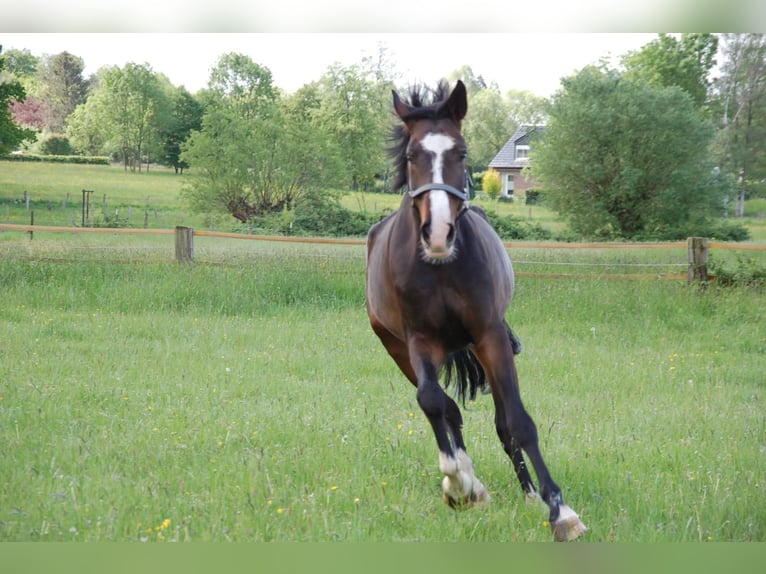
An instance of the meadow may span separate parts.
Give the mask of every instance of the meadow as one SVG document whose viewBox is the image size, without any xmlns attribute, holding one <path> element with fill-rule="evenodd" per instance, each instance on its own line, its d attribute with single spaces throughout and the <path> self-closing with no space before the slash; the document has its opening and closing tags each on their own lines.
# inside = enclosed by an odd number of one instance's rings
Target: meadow
<svg viewBox="0 0 766 574">
<path fill-rule="evenodd" d="M 167 253 L 167 238 L 141 237 L 106 250 L 90 249 L 45 233 L 31 241 L 20 235 L 0 242 L 0 338 L 0 541 L 550 541 L 545 508 L 526 504 L 494 431 L 491 401 L 484 395 L 464 408 L 466 436 L 478 473 L 493 497 L 488 506 L 455 513 L 441 502 L 436 445 L 412 390 L 370 331 L 363 305 L 363 248 L 208 239 L 198 242 L 195 266 L 177 265 Z M 524 402 L 538 424 L 542 449 L 566 499 L 589 526 L 588 541 L 763 541 L 766 535 L 766 432 L 763 391 L 766 366 L 765 295 L 760 290 L 707 288 L 660 280 L 616 281 L 595 278 L 564 280 L 522 278 L 508 318 L 526 346 L 518 361 Z"/>
<path fill-rule="evenodd" d="M 481 395 L 464 409 L 466 439 L 478 473 L 493 498 L 487 506 L 457 513 L 442 503 L 437 453 L 431 430 L 416 403 L 415 394 L 371 332 L 364 308 L 364 248 L 356 245 L 322 245 L 198 238 L 193 266 L 174 263 L 172 239 L 165 236 L 89 235 L 1 232 L 0 251 L 0 541 L 376 541 L 493 542 L 552 540 L 545 507 L 526 503 L 494 430 L 491 399 Z M 590 528 L 584 539 L 592 542 L 765 541 L 766 535 L 766 425 L 763 394 L 766 365 L 766 293 L 756 288 L 706 286 L 656 279 L 608 280 L 609 273 L 665 268 L 685 260 L 676 250 L 558 250 L 513 248 L 511 254 L 522 272 L 508 319 L 525 344 L 518 363 L 524 403 L 537 423 L 544 456 L 568 503 Z M 123 189 L 125 206 L 149 195 L 173 227 L 179 214 L 177 179 L 170 174 L 118 175 L 103 166 L 95 173 Z M 93 175 L 64 170 L 57 177 L 37 173 L 51 188 L 38 201 L 60 203 L 64 182 L 79 191 Z M 20 223 L 26 206 L 6 202 L 0 221 Z M 576 264 L 577 273 L 563 280 L 535 276 L 535 271 L 568 270 Z M 0 197 L 10 192 L 5 164 L 0 167 Z M 379 197 L 346 198 L 369 206 Z M 168 199 L 146 187 L 166 186 Z"/>
</svg>

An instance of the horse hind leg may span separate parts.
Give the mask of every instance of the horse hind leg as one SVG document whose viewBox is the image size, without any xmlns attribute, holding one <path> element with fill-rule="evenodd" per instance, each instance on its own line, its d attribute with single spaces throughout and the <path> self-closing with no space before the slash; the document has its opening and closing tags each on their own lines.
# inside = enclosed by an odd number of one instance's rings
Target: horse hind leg
<svg viewBox="0 0 766 574">
<path fill-rule="evenodd" d="M 475 347 L 479 358 L 491 382 L 496 411 L 496 426 L 505 450 L 513 462 L 518 479 L 528 496 L 535 490 L 528 471 L 523 463 L 522 449 L 526 454 L 538 478 L 540 498 L 546 503 L 550 510 L 549 521 L 556 541 L 574 540 L 586 532 L 586 528 L 574 511 L 564 503 L 561 491 L 551 476 L 541 454 L 536 426 L 533 420 L 524 408 L 520 395 L 512 347 L 507 333 L 503 333 L 504 337 L 496 331 Z"/>
</svg>

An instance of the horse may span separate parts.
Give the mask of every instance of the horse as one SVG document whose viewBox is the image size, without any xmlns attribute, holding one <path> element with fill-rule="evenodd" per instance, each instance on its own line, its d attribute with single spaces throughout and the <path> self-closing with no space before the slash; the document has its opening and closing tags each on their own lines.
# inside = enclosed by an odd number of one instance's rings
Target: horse
<svg viewBox="0 0 766 574">
<path fill-rule="evenodd" d="M 514 356 L 522 346 L 505 319 L 514 291 L 514 272 L 508 252 L 482 210 L 469 204 L 466 163 L 467 147 L 460 128 L 468 109 L 466 87 L 459 79 L 452 92 L 444 79 L 433 90 L 416 85 L 405 100 L 393 90 L 393 109 L 398 119 L 392 131 L 392 145 L 387 149 L 395 165 L 394 189 L 407 189 L 397 210 L 371 226 L 367 236 L 365 283 L 366 307 L 372 329 L 405 377 L 416 387 L 416 400 L 431 426 L 438 446 L 443 498 L 452 508 L 461 509 L 487 502 L 490 494 L 476 475 L 464 441 L 460 400 L 464 408 L 466 395 L 475 400 L 477 390 L 485 391 L 487 383 L 494 403 L 496 432 L 513 466 L 518 480 L 527 498 L 542 499 L 550 510 L 549 521 L 556 542 L 577 539 L 587 530 L 577 514 L 564 503 L 560 488 L 553 480 L 540 451 L 535 423 L 522 404 Z M 525 461 L 525 452 L 541 485 L 538 493 Z M 457 401 L 445 392 L 454 378 Z"/>
</svg>

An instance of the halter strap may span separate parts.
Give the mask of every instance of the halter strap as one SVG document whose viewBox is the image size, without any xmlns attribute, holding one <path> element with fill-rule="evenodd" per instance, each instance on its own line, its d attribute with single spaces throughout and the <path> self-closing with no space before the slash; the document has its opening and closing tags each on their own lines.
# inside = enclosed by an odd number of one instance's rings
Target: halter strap
<svg viewBox="0 0 766 574">
<path fill-rule="evenodd" d="M 466 201 L 468 198 L 468 193 L 448 184 L 442 183 L 428 183 L 408 192 L 411 198 L 415 198 L 430 190 L 442 190 L 456 197 L 462 201 Z"/>
</svg>

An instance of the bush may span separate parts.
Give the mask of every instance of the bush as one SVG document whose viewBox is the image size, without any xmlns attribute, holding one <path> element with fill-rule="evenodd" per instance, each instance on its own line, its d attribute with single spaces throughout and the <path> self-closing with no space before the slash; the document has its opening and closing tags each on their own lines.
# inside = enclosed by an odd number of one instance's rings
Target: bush
<svg viewBox="0 0 766 574">
<path fill-rule="evenodd" d="M 718 261 L 711 255 L 708 262 L 709 273 L 714 276 L 717 285 L 726 286 L 743 286 L 763 288 L 766 284 L 766 267 L 761 265 L 753 259 L 742 254 L 738 253 L 736 256 L 736 265 L 732 268 L 727 267 L 722 263 Z"/>
<path fill-rule="evenodd" d="M 482 180 L 482 190 L 490 199 L 495 200 L 499 197 L 502 187 L 502 181 L 499 173 L 490 167 L 484 174 Z"/>
<path fill-rule="evenodd" d="M 502 240 L 550 240 L 552 236 L 551 232 L 542 227 L 539 223 L 530 223 L 520 222 L 511 216 L 499 216 L 493 211 L 487 211 L 486 214 L 491 224 Z"/>
<path fill-rule="evenodd" d="M 67 137 L 60 135 L 50 135 L 40 143 L 40 151 L 43 155 L 50 156 L 69 156 L 74 155 L 74 150 Z"/>
<path fill-rule="evenodd" d="M 110 165 L 110 158 L 101 156 L 79 156 L 73 155 L 69 156 L 51 155 L 20 154 L 18 155 L 9 155 L 0 157 L 2 161 L 37 162 L 66 163 L 77 164 L 102 165 Z"/>
<path fill-rule="evenodd" d="M 531 188 L 526 191 L 526 195 L 525 204 L 528 205 L 538 205 L 542 203 L 542 199 L 541 190 Z"/>
<path fill-rule="evenodd" d="M 248 223 L 248 229 L 279 233 L 285 235 L 293 235 L 341 237 L 353 237 L 366 236 L 370 226 L 380 219 L 380 215 L 372 215 L 348 210 L 342 206 L 334 195 L 325 193 L 321 194 L 317 193 L 302 197 L 296 201 L 292 207 L 272 214 L 251 219 Z"/>
</svg>

